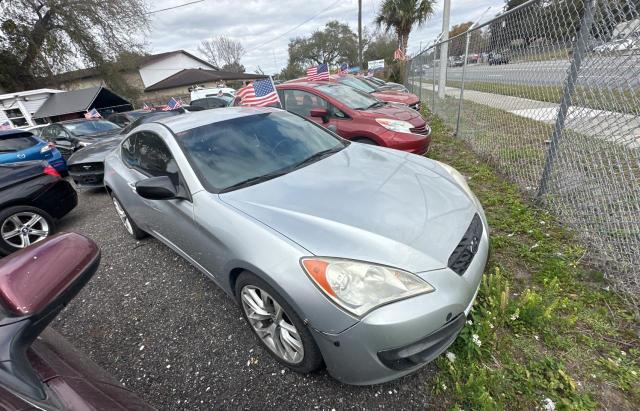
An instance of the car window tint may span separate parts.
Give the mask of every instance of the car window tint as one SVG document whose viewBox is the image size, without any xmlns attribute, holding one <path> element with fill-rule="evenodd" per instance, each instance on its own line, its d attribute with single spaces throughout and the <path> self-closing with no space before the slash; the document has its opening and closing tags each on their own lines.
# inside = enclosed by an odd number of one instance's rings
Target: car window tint
<svg viewBox="0 0 640 411">
<path fill-rule="evenodd" d="M 5 138 L 0 139 L 0 153 L 7 152 L 12 152 L 24 150 L 38 144 L 38 141 L 29 133 L 24 133 Z"/>
<path fill-rule="evenodd" d="M 294 115 L 280 111 L 280 112 L 246 116 L 194 128 L 176 134 L 176 139 L 185 153 L 190 164 L 207 190 L 211 192 L 219 192 L 238 183 L 288 169 L 319 152 L 344 147 L 344 143 L 313 123 Z"/>
<path fill-rule="evenodd" d="M 293 113 L 303 116 L 308 117 L 312 108 L 328 108 L 327 102 L 314 94 L 299 90 L 285 90 L 284 94 L 285 96 L 285 109 Z"/>
<path fill-rule="evenodd" d="M 162 139 L 154 133 L 148 132 L 140 132 L 132 136 L 123 143 L 122 148 L 122 157 L 126 164 L 152 177 L 163 176 L 169 176 L 174 184 L 178 185 L 179 181 L 177 164 L 170 151 Z"/>
</svg>

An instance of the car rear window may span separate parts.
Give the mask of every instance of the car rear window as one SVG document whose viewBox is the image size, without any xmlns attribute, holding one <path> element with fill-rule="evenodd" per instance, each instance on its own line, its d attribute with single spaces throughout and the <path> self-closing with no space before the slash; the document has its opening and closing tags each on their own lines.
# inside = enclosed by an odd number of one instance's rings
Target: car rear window
<svg viewBox="0 0 640 411">
<path fill-rule="evenodd" d="M 34 145 L 38 144 L 38 140 L 31 135 L 31 133 L 25 133 L 23 134 L 13 135 L 13 136 L 0 139 L 0 153 L 13 152 L 24 150 L 34 146 Z"/>
</svg>

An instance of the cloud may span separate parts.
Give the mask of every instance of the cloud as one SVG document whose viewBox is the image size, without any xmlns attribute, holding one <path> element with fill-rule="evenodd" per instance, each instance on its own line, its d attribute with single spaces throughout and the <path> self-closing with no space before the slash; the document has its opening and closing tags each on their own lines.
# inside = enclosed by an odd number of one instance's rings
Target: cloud
<svg viewBox="0 0 640 411">
<path fill-rule="evenodd" d="M 253 72 L 259 67 L 266 73 L 276 73 L 287 64 L 288 53 L 287 46 L 290 38 L 308 35 L 331 20 L 338 20 L 348 24 L 353 30 L 357 31 L 357 0 L 349 0 L 314 2 L 305 0 L 206 0 L 202 2 L 152 15 L 151 32 L 145 40 L 153 53 L 182 49 L 197 54 L 197 45 L 204 39 L 221 35 L 225 35 L 241 42 L 247 51 L 242 61 L 248 71 Z M 503 0 L 458 0 L 452 4 L 451 25 L 475 19 L 489 6 L 495 7 L 486 17 L 495 14 L 504 4 Z M 409 41 L 409 53 L 416 52 L 422 41 L 423 47 L 440 34 L 442 23 L 442 1 L 437 3 L 435 15 L 421 27 L 414 28 Z M 373 19 L 382 0 L 363 0 L 363 25 L 373 31 Z M 156 10 L 185 3 L 189 0 L 155 0 L 150 8 Z M 301 24 L 316 15 L 311 21 Z"/>
</svg>

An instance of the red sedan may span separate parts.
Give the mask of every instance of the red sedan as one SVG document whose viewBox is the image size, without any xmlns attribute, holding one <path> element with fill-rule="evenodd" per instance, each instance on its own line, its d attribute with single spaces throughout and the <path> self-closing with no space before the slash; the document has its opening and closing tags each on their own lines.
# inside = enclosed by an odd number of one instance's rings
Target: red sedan
<svg viewBox="0 0 640 411">
<path fill-rule="evenodd" d="M 331 81 L 298 81 L 281 84 L 276 87 L 283 105 L 286 110 L 305 117 L 323 126 L 333 130 L 342 137 L 349 140 L 392 148 L 418 154 L 425 154 L 429 149 L 431 129 L 418 112 L 404 105 L 384 102 L 354 88 Z"/>
</svg>

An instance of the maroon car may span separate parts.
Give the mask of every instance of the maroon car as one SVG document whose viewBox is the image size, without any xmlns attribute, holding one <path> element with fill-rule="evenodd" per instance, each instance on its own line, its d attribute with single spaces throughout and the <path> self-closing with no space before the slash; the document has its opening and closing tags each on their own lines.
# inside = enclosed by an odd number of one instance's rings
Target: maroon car
<svg viewBox="0 0 640 411">
<path fill-rule="evenodd" d="M 90 360 L 77 351 L 61 336 L 47 327 L 56 316 L 80 290 L 97 270 L 100 259 L 99 249 L 93 241 L 74 233 L 63 233 L 46 239 L 0 260 L 0 368 L 0 410 L 43 409 L 99 410 L 126 409 L 147 410 L 152 408 Z"/>
<path fill-rule="evenodd" d="M 431 130 L 419 113 L 405 105 L 383 102 L 366 93 L 345 85 L 324 81 L 298 81 L 284 83 L 276 86 L 282 103 L 286 110 L 305 117 L 334 131 L 345 139 L 392 148 L 422 155 L 429 150 Z"/>
</svg>

